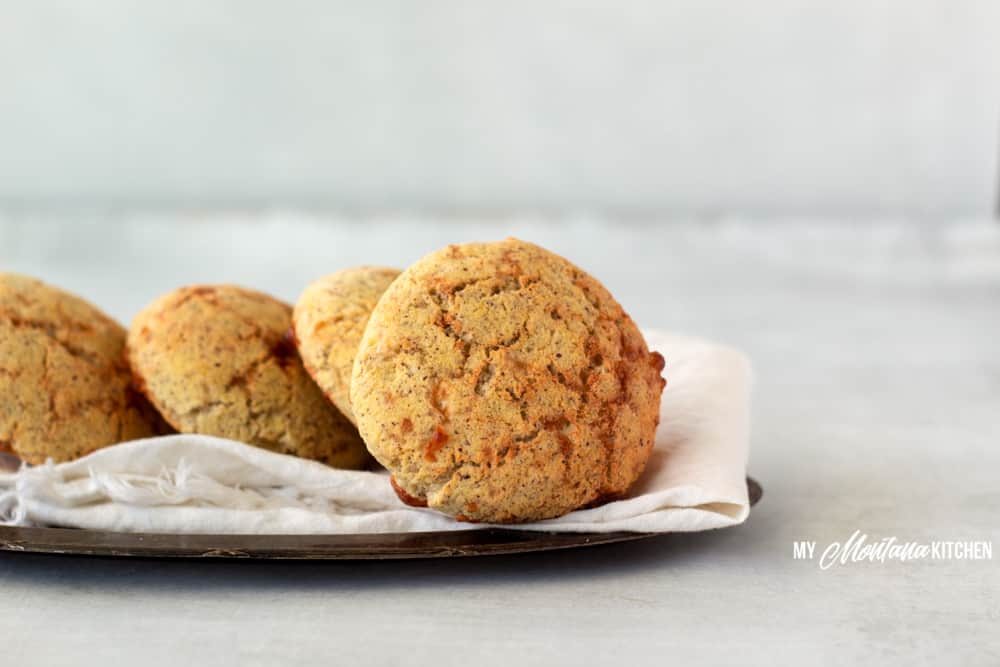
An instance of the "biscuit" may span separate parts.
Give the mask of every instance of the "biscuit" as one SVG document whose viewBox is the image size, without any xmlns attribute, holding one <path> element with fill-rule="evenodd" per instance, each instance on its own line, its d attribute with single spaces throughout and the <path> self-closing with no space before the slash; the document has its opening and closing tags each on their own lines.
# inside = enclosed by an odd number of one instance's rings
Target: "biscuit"
<svg viewBox="0 0 1000 667">
<path fill-rule="evenodd" d="M 399 497 L 410 504 L 428 506 L 468 521 L 507 523 L 546 519 L 623 495 L 643 470 L 653 446 L 663 385 L 663 357 L 650 351 L 635 324 L 600 283 L 566 260 L 531 243 L 510 239 L 500 242 L 450 246 L 426 256 L 404 272 L 389 287 L 372 312 L 353 366 L 351 400 L 361 434 L 376 459 L 390 470 Z"/>
<path fill-rule="evenodd" d="M 134 388 L 123 356 L 126 334 L 125 329 L 85 300 L 29 277 L 3 272 L 0 276 L 0 450 L 12 453 L 28 463 L 39 464 L 50 458 L 56 462 L 71 460 L 108 445 L 161 433 L 164 423 Z"/>
<path fill-rule="evenodd" d="M 355 428 L 329 403 L 305 371 L 290 337 L 291 306 L 262 293 L 234 286 L 195 286 L 179 289 L 162 296 L 136 316 L 128 334 L 127 357 L 141 389 L 171 425 L 182 432 L 208 434 L 237 440 L 278 452 L 318 460 L 335 467 L 358 468 L 366 463 L 369 457 Z"/>
<path fill-rule="evenodd" d="M 350 404 L 350 383 L 353 360 L 369 317 L 380 297 L 400 272 L 396 269 L 362 266 L 333 273 L 314 282 L 305 289 L 293 310 L 293 330 L 296 344 L 306 369 L 325 394 L 352 423 L 356 423 Z"/>
</svg>

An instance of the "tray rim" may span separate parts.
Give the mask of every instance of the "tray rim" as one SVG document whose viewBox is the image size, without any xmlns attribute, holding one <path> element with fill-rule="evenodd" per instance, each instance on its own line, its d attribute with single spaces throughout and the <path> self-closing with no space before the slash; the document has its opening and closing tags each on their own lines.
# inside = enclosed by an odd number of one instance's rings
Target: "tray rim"
<svg viewBox="0 0 1000 667">
<path fill-rule="evenodd" d="M 488 528 L 463 530 L 396 533 L 257 535 L 251 534 L 216 534 L 128 533 L 65 528 L 0 526 L 0 551 L 25 553 L 123 558 L 309 560 L 367 560 L 414 559 L 499 555 L 557 550 L 638 540 L 665 534 L 659 533 L 616 531 L 607 533 L 593 533 L 519 530 L 515 528 Z M 750 507 L 758 503 L 763 494 L 762 486 L 754 478 L 746 477 Z"/>
</svg>

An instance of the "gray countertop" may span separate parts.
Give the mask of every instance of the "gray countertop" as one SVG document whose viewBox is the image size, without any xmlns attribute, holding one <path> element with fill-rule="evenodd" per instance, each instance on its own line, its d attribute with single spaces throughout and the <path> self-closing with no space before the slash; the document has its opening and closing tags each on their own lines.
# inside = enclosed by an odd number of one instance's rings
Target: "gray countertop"
<svg viewBox="0 0 1000 667">
<path fill-rule="evenodd" d="M 858 529 L 874 541 L 977 540 L 1000 544 L 1000 225 L 986 221 L 939 224 L 727 221 L 708 224 L 613 224 L 590 219 L 445 222 L 403 217 L 363 221 L 284 214 L 212 216 L 35 216 L 11 213 L 0 217 L 0 268 L 32 274 L 82 294 L 124 321 L 162 291 L 191 282 L 232 281 L 263 289 L 292 300 L 310 279 L 353 263 L 404 265 L 444 243 L 512 235 L 536 241 L 571 258 L 603 281 L 640 323 L 703 335 L 743 348 L 755 362 L 751 473 L 762 482 L 766 494 L 745 525 L 727 530 L 566 552 L 463 560 L 362 563 L 290 563 L 122 561 L 0 553 L 4 664 L 367 664 L 735 663 L 766 664 L 918 663 L 1000 665 L 1000 559 L 854 562 L 822 570 L 816 561 L 793 559 L 793 541 L 842 542 Z"/>
</svg>

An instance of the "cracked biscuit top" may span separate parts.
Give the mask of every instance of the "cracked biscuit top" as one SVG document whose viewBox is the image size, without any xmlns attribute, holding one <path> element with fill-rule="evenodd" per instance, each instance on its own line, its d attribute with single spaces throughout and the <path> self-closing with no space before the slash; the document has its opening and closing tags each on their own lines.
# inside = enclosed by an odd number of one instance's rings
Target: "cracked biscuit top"
<svg viewBox="0 0 1000 667">
<path fill-rule="evenodd" d="M 315 281 L 305 289 L 293 310 L 293 327 L 295 342 L 307 371 L 327 396 L 349 420 L 355 422 L 349 399 L 350 381 L 354 357 L 369 317 L 380 297 L 401 271 L 395 269 L 370 266 L 362 266 L 339 271 Z"/>
<path fill-rule="evenodd" d="M 131 378 L 123 354 L 126 334 L 124 328 L 83 299 L 28 277 L 0 272 L 0 450 L 14 453 L 27 463 L 38 464 L 51 457 L 55 462 L 71 460 L 107 445 L 153 435 L 163 429 L 162 421 L 131 385 Z"/>
<path fill-rule="evenodd" d="M 510 239 L 500 242 L 450 246 L 426 256 L 401 274 L 384 294 L 371 315 L 353 366 L 351 400 L 359 428 L 372 454 L 391 471 L 396 491 L 405 502 L 432 507 L 465 520 L 504 523 L 547 519 L 624 494 L 643 470 L 653 446 L 663 385 L 661 355 L 650 352 L 635 324 L 601 284 L 566 260 L 535 245 Z"/>
<path fill-rule="evenodd" d="M 179 289 L 162 296 L 136 316 L 128 333 L 127 357 L 142 390 L 170 424 L 181 432 L 213 435 L 237 440 L 282 453 L 318 460 L 336 467 L 358 468 L 369 458 L 356 429 L 331 405 L 308 376 L 288 335 L 291 322 L 291 306 L 262 293 L 234 286 L 195 286 Z"/>
</svg>

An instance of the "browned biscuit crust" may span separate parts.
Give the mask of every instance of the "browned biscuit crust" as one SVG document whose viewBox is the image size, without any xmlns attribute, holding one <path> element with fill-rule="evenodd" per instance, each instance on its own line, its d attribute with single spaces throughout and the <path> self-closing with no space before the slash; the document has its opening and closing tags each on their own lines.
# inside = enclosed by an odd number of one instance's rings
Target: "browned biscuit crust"
<svg viewBox="0 0 1000 667">
<path fill-rule="evenodd" d="M 34 465 L 50 458 L 57 462 L 72 460 L 104 446 L 161 433 L 166 425 L 133 387 L 124 357 L 125 329 L 85 300 L 29 277 L 6 273 L 0 275 L 0 451 L 9 452 Z"/>
<path fill-rule="evenodd" d="M 401 271 L 395 269 L 371 266 L 361 266 L 336 272 L 313 282 L 303 292 L 293 310 L 293 327 L 296 343 L 306 369 L 325 394 L 351 422 L 355 422 L 349 399 L 351 372 L 355 355 L 369 317 L 380 297 Z"/>
<path fill-rule="evenodd" d="M 649 351 L 637 327 L 602 285 L 568 261 L 535 245 L 512 239 L 501 242 L 450 246 L 427 256 L 408 269 L 387 289 L 372 314 L 355 360 L 350 397 L 361 433 L 375 457 L 391 471 L 395 486 L 409 498 L 468 521 L 515 522 L 546 519 L 625 493 L 642 471 L 652 449 L 663 385 L 663 357 Z"/>
<path fill-rule="evenodd" d="M 327 401 L 305 371 L 289 335 L 291 320 L 291 307 L 263 293 L 234 286 L 191 286 L 167 293 L 137 315 L 129 332 L 127 348 L 129 362 L 145 394 L 175 428 L 182 432 L 215 435 L 253 444 L 274 451 L 317 460 L 336 467 L 357 468 L 367 463 L 368 455 L 356 429 Z"/>
</svg>

